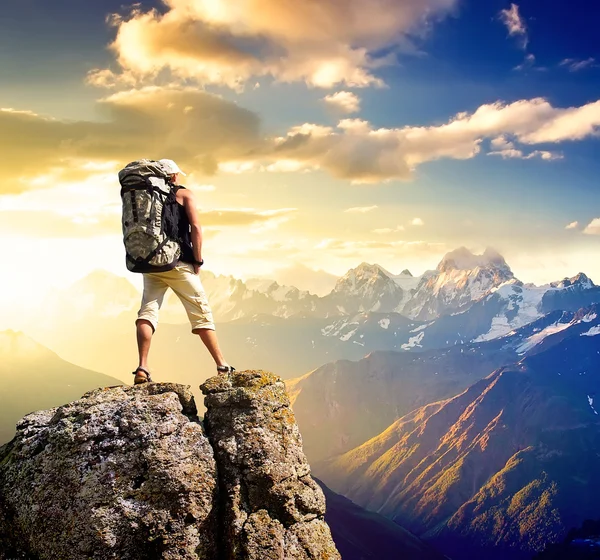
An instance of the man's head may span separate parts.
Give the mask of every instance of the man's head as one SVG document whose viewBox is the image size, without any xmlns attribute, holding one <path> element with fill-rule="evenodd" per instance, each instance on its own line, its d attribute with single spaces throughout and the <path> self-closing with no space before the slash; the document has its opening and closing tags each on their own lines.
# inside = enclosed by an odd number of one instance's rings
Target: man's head
<svg viewBox="0 0 600 560">
<path fill-rule="evenodd" d="M 173 160 L 169 159 L 161 159 L 159 161 L 170 176 L 172 182 L 176 183 L 179 175 L 187 176 L 186 175 Z"/>
</svg>

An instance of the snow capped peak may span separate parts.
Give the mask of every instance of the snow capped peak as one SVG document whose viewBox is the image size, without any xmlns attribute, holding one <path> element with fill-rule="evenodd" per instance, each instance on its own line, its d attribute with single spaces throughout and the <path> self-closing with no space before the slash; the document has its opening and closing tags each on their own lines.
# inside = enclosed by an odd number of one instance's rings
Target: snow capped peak
<svg viewBox="0 0 600 560">
<path fill-rule="evenodd" d="M 358 267 L 351 269 L 343 276 L 337 282 L 333 292 L 339 292 L 354 291 L 362 286 L 366 284 L 374 284 L 388 281 L 392 282 L 390 277 L 379 265 L 363 262 Z"/>
<path fill-rule="evenodd" d="M 387 276 L 391 274 L 378 264 L 372 264 L 364 262 L 357 267 L 353 270 L 357 272 L 372 273 L 376 274 L 377 273 L 381 273 Z"/>
<path fill-rule="evenodd" d="M 549 285 L 554 288 L 567 288 L 572 286 L 577 287 L 581 289 L 588 289 L 596 287 L 590 278 L 584 273 L 580 272 L 575 276 L 571 278 L 567 278 L 567 277 L 560 281 L 553 282 Z"/>
<path fill-rule="evenodd" d="M 413 277 L 413 275 L 408 269 L 404 269 L 400 274 L 400 276 L 406 276 Z"/>
<path fill-rule="evenodd" d="M 489 268 L 500 269 L 507 274 L 512 277 L 512 273 L 505 260 L 495 249 L 487 247 L 482 255 L 475 255 L 465 247 L 461 247 L 446 254 L 438 265 L 437 270 L 440 272 L 445 272 L 453 270 L 472 270 L 478 268 Z"/>
<path fill-rule="evenodd" d="M 481 255 L 476 255 L 463 246 L 445 255 L 435 271 L 424 274 L 415 293 L 402 311 L 407 316 L 421 320 L 430 320 L 442 314 L 450 313 L 471 304 L 492 290 L 507 282 L 516 281 L 515 277 L 502 256 L 494 250 L 489 248 Z"/>
<path fill-rule="evenodd" d="M 356 268 L 350 270 L 338 280 L 334 289 L 328 297 L 330 301 L 334 302 L 339 312 L 345 313 L 371 311 L 387 312 L 392 311 L 399 311 L 400 304 L 404 302 L 404 291 L 395 281 L 380 265 L 363 263 Z"/>
</svg>

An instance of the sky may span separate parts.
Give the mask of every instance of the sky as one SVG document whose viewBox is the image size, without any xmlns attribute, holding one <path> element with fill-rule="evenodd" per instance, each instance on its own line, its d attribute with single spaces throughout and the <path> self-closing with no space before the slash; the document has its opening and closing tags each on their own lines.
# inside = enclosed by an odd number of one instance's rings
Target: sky
<svg viewBox="0 0 600 560">
<path fill-rule="evenodd" d="M 585 272 L 600 284 L 600 139 L 600 45 L 596 30 L 600 7 L 586 0 L 568 2 L 447 0 L 161 0 L 127 5 L 111 0 L 84 4 L 78 0 L 5 0 L 0 18 L 0 161 L 4 170 L 0 185 L 0 229 L 6 254 L 0 301 L 5 314 L 36 303 L 51 289 L 64 287 L 99 267 L 140 282 L 125 270 L 116 172 L 130 160 L 172 158 L 188 173 L 184 184 L 195 192 L 205 236 L 203 254 L 208 270 L 241 278 L 263 276 L 325 290 L 334 278 L 363 262 L 377 263 L 396 274 L 407 268 L 417 275 L 436 266 L 445 253 L 463 245 L 478 253 L 490 245 L 502 253 L 519 279 L 540 284 Z"/>
</svg>

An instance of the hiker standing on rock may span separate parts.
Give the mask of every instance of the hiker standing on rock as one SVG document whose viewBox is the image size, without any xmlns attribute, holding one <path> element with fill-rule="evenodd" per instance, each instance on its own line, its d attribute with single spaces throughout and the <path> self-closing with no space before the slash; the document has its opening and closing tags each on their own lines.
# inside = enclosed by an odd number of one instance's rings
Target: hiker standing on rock
<svg viewBox="0 0 600 560">
<path fill-rule="evenodd" d="M 141 305 L 136 322 L 139 363 L 135 372 L 135 385 L 152 381 L 148 365 L 148 358 L 152 337 L 157 327 L 159 310 L 162 304 L 166 290 L 171 287 L 184 306 L 191 324 L 193 333 L 199 336 L 215 361 L 218 373 L 229 373 L 235 370 L 225 360 L 219 346 L 212 314 L 199 274 L 202 264 L 202 233 L 193 193 L 178 183 L 180 175 L 186 175 L 173 160 L 163 159 L 158 161 L 142 160 L 131 163 L 119 173 L 123 206 L 123 232 L 129 270 L 142 273 L 144 287 Z"/>
</svg>

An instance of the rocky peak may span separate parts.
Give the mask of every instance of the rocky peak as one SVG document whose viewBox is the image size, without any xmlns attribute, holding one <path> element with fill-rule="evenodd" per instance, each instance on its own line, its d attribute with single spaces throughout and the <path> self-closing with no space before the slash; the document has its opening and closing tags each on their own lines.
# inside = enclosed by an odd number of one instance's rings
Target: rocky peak
<svg viewBox="0 0 600 560">
<path fill-rule="evenodd" d="M 372 285 L 387 280 L 391 280 L 381 267 L 363 262 L 358 267 L 351 269 L 342 277 L 337 282 L 333 292 L 355 291 L 362 288 L 366 284 Z"/>
<path fill-rule="evenodd" d="M 589 289 L 595 287 L 595 285 L 589 277 L 581 272 L 571 278 L 564 278 L 563 280 L 550 283 L 551 287 L 558 288 L 562 288 L 575 287 L 581 289 Z"/>
<path fill-rule="evenodd" d="M 400 275 L 402 276 L 406 276 L 413 277 L 413 275 L 408 269 L 404 269 L 401 273 Z"/>
<path fill-rule="evenodd" d="M 463 270 L 467 271 L 479 268 L 488 268 L 499 269 L 512 278 L 513 275 L 508 265 L 503 257 L 494 249 L 489 247 L 480 255 L 475 255 L 465 247 L 461 247 L 446 254 L 440 262 L 437 268 L 438 272 L 446 272 L 456 270 Z"/>
<path fill-rule="evenodd" d="M 402 309 L 404 315 L 421 320 L 429 320 L 465 308 L 485 295 L 491 290 L 498 287 L 507 282 L 516 282 L 514 275 L 502 256 L 495 249 L 487 248 L 482 255 L 476 255 L 463 246 L 444 256 L 435 271 L 424 274 L 415 293 Z"/>
<path fill-rule="evenodd" d="M 399 311 L 400 304 L 404 301 L 404 291 L 381 266 L 363 263 L 356 268 L 350 270 L 338 280 L 333 291 L 324 299 L 335 306 L 338 312 L 349 314 L 372 311 L 385 312 Z"/>
<path fill-rule="evenodd" d="M 222 559 L 277 560 L 318 558 L 335 560 L 340 558 L 323 517 L 326 508 L 323 493 L 310 476 L 310 469 L 303 452 L 298 428 L 282 381 L 272 374 L 251 371 L 210 379 L 202 387 L 207 408 L 204 427 L 198 420 L 196 407 L 189 387 L 165 383 L 153 383 L 135 387 L 122 386 L 96 390 L 65 406 L 28 415 L 18 424 L 16 438 L 0 449 L 0 558 L 34 557 L 40 560 L 60 558 L 64 560 L 124 558 L 134 559 L 159 558 L 177 560 Z"/>
</svg>

